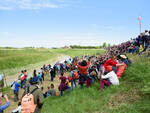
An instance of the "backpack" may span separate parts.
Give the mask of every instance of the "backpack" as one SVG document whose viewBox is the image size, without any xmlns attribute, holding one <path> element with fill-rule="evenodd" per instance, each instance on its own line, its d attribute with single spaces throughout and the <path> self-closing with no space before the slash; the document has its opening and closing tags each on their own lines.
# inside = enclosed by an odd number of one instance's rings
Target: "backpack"
<svg viewBox="0 0 150 113">
<path fill-rule="evenodd" d="M 48 97 L 52 95 L 50 93 L 46 93 L 46 97 Z"/>
<path fill-rule="evenodd" d="M 74 81 L 75 79 L 79 79 L 79 76 L 77 72 L 73 72 L 73 77 Z"/>
<path fill-rule="evenodd" d="M 71 81 L 72 79 L 72 78 L 69 73 L 68 80 Z"/>
<path fill-rule="evenodd" d="M 25 75 L 23 73 L 21 76 L 21 80 L 24 80 L 25 79 Z"/>
<path fill-rule="evenodd" d="M 22 98 L 21 105 L 21 113 L 34 113 L 35 109 L 37 105 L 35 104 L 34 103 L 34 96 L 32 95 L 34 91 L 35 92 L 38 88 L 35 88 L 30 94 L 29 91 L 29 86 L 28 88 L 28 94 L 27 94 Z"/>
<path fill-rule="evenodd" d="M 93 71 L 89 74 L 92 76 L 96 76 L 96 73 L 97 72 Z"/>
<path fill-rule="evenodd" d="M 118 67 L 117 72 L 117 77 L 120 78 L 123 74 L 127 66 L 125 63 L 123 63 L 124 65 Z"/>
</svg>

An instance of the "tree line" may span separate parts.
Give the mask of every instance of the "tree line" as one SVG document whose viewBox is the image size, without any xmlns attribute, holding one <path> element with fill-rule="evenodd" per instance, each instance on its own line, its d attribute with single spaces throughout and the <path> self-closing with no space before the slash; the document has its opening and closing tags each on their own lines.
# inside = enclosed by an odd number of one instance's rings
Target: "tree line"
<svg viewBox="0 0 150 113">
<path fill-rule="evenodd" d="M 111 45 L 109 42 L 108 45 L 105 41 L 102 45 L 98 46 L 85 46 L 75 45 L 71 45 L 70 48 L 75 49 L 98 49 L 110 47 Z"/>
</svg>

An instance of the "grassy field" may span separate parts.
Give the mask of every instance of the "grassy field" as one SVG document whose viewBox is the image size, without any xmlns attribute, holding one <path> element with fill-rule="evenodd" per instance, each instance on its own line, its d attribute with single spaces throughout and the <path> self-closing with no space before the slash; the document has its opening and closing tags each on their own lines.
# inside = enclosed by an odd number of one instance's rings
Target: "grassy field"
<svg viewBox="0 0 150 113">
<path fill-rule="evenodd" d="M 88 55 L 86 54 L 91 55 L 100 54 L 104 54 L 105 51 L 102 49 L 55 49 L 57 50 L 52 50 L 50 51 L 55 51 L 57 53 L 64 54 L 68 55 L 72 57 L 76 56 L 80 56 L 79 57 L 83 55 Z"/>
<path fill-rule="evenodd" d="M 84 88 L 82 91 L 79 87 L 70 93 L 66 92 L 65 93 L 63 97 L 50 97 L 46 99 L 44 105 L 42 109 L 42 113 L 150 113 L 150 107 L 149 109 L 150 101 L 150 73 L 149 71 L 150 67 L 149 60 L 142 56 L 141 57 L 137 56 L 134 56 L 130 55 L 130 57 L 134 59 L 134 64 L 127 68 L 123 76 L 120 80 L 120 85 L 118 86 L 112 86 L 108 88 L 105 88 L 101 93 L 99 90 L 99 82 L 95 82 L 94 86 L 91 88 Z M 43 62 L 43 63 L 49 59 L 56 59 L 56 56 L 62 55 L 76 56 L 80 56 L 85 54 L 89 54 L 104 53 L 104 50 L 89 50 L 67 49 L 35 49 L 27 50 L 23 49 L 25 50 L 1 50 L 0 59 L 2 61 L 7 59 L 7 58 L 11 59 L 11 56 L 16 55 L 16 56 L 22 53 L 22 57 L 27 59 L 29 59 L 24 61 L 30 61 L 26 64 L 25 62 L 23 66 L 27 66 L 31 65 L 31 61 L 32 62 L 34 67 L 36 63 L 34 61 L 37 60 L 36 62 Z M 9 90 L 11 89 L 9 88 L 10 87 L 2 89 L 4 93 L 8 94 L 10 99 L 13 100 L 13 92 Z M 11 111 L 12 109 L 16 108 L 16 104 L 11 101 L 11 105 L 6 111 L 6 113 Z M 49 76 L 48 78 L 44 85 L 45 90 L 50 83 L 49 80 Z M 38 56 L 43 55 L 40 61 L 34 57 Z M 19 63 L 25 60 L 20 60 L 22 61 L 17 62 L 19 61 L 13 62 L 15 63 L 13 68 L 10 69 L 14 68 L 17 63 Z M 59 83 L 56 79 L 55 84 L 56 88 L 58 87 Z M 33 61 L 31 60 L 32 57 L 35 58 Z M 23 91 L 21 89 L 20 97 Z M 22 67 L 18 65 L 18 69 Z M 6 69 L 8 68 L 4 68 L 4 70 Z M 13 56 L 12 59 L 14 58 Z M 20 57 L 15 57 L 18 58 Z M 5 66 L 5 61 L 4 64 Z"/>
<path fill-rule="evenodd" d="M 37 67 L 41 66 L 46 63 L 46 64 L 53 61 L 56 61 L 57 57 L 59 57 L 61 55 L 67 55 L 72 57 L 73 56 L 78 56 L 88 54 L 92 55 L 98 53 L 104 53 L 104 50 L 94 49 L 48 49 L 42 48 L 44 49 L 4 49 L 0 49 L 0 73 L 4 72 L 7 75 L 11 75 L 15 74 L 19 72 L 23 69 L 33 69 Z"/>
<path fill-rule="evenodd" d="M 87 54 L 94 55 L 97 53 L 99 53 L 103 54 L 104 52 L 104 50 L 94 49 L 57 49 L 4 49 L 6 50 L 2 49 L 4 50 L 0 50 L 0 62 L 2 61 L 4 63 L 0 63 L 1 69 L 0 72 L 5 72 L 6 75 L 11 75 L 15 74 L 17 77 L 16 73 L 21 71 L 23 69 L 31 70 L 36 69 L 34 68 L 44 65 L 42 64 L 47 64 L 51 62 L 49 61 L 53 61 L 54 62 L 58 60 L 57 58 L 62 55 L 71 56 L 71 57 L 75 56 L 79 56 Z M 3 88 L 3 93 L 8 95 L 9 99 L 10 99 L 11 105 L 7 110 L 5 110 L 6 113 L 10 113 L 11 111 L 17 107 L 17 103 L 13 102 L 14 95 L 12 90 L 10 90 L 10 87 L 5 87 L 7 88 Z M 48 86 L 50 85 L 49 76 L 47 76 L 45 77 L 46 81 L 41 85 L 43 86 L 46 91 Z M 56 78 L 55 82 L 54 82 L 56 90 L 58 90 L 59 81 L 57 79 L 59 78 Z M 21 97 L 23 92 L 23 91 L 21 88 L 19 92 L 19 97 Z M 15 77 L 13 76 L 8 76 L 11 77 Z"/>
<path fill-rule="evenodd" d="M 71 92 L 72 93 L 65 92 L 64 96 L 60 98 L 61 97 L 50 97 L 46 99 L 44 105 L 42 109 L 42 113 L 150 113 L 150 107 L 149 109 L 150 101 L 150 72 L 150 66 L 149 61 L 145 58 L 144 57 L 132 56 L 134 60 L 134 64 L 127 68 L 123 76 L 120 80 L 120 85 L 118 86 L 112 86 L 108 88 L 105 88 L 101 93 L 99 90 L 99 82 L 95 83 L 93 88 L 85 88 L 82 90 L 78 88 Z"/>
<path fill-rule="evenodd" d="M 53 53 L 46 49 L 45 50 L 33 49 L 19 49 L 13 50 L 9 49 L 11 50 L 0 50 L 0 72 L 4 72 L 7 75 L 12 75 L 19 72 L 23 69 L 28 69 L 26 70 L 34 68 L 42 64 L 42 62 L 46 61 L 52 59 L 50 60 L 55 60 L 57 57 L 57 53 Z"/>
</svg>

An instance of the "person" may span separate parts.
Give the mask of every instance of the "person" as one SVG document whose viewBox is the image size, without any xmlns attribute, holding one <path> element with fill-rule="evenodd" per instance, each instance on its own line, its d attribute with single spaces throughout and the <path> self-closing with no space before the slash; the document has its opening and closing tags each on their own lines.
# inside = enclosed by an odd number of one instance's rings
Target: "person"
<svg viewBox="0 0 150 113">
<path fill-rule="evenodd" d="M 147 53 L 147 57 L 150 57 L 150 48 L 148 48 Z"/>
<path fill-rule="evenodd" d="M 24 71 L 22 70 L 20 75 L 19 78 L 20 80 L 21 78 L 21 87 L 22 89 L 25 84 L 25 78 Z"/>
<path fill-rule="evenodd" d="M 62 63 L 60 63 L 60 73 L 64 73 L 65 69 L 64 71 L 64 64 Z"/>
<path fill-rule="evenodd" d="M 129 64 L 128 57 L 125 55 L 120 55 L 120 60 L 126 64 L 128 67 L 130 63 Z"/>
<path fill-rule="evenodd" d="M 115 72 L 110 69 L 107 70 L 110 72 L 106 72 L 101 76 L 100 85 L 100 91 L 102 91 L 102 89 L 103 89 L 106 84 L 106 86 L 115 85 L 119 85 L 119 81 L 117 76 Z"/>
<path fill-rule="evenodd" d="M 1 105 L 3 103 L 0 103 L 0 109 L 0 113 L 3 113 L 4 110 L 10 106 L 10 102 L 7 96 L 8 95 L 3 95 L 1 91 L 0 98 L 0 99 L 4 98 L 6 102 L 4 105 Z"/>
<path fill-rule="evenodd" d="M 117 63 L 115 60 L 116 58 L 113 54 L 110 59 L 109 59 L 104 63 L 104 67 L 105 71 L 108 71 L 109 66 L 111 66 L 113 71 L 116 73 L 117 73 L 117 67 L 122 65 L 124 64 Z"/>
<path fill-rule="evenodd" d="M 98 80 L 98 72 L 95 65 L 93 66 L 92 66 L 90 70 L 89 69 L 91 83 L 91 87 L 92 85 L 93 87 L 94 81 L 97 77 Z"/>
<path fill-rule="evenodd" d="M 148 39 L 150 42 L 150 30 L 148 33 Z"/>
<path fill-rule="evenodd" d="M 65 91 L 68 87 L 66 84 L 66 79 L 67 79 L 64 75 L 64 73 L 61 73 L 61 77 L 59 78 L 61 81 L 61 82 L 58 88 L 60 92 L 60 96 L 63 96 L 63 91 Z"/>
<path fill-rule="evenodd" d="M 77 66 L 79 69 L 80 74 L 79 79 L 80 83 L 80 87 L 82 90 L 84 82 L 87 80 L 88 70 L 90 63 L 89 61 L 88 64 L 86 60 L 82 60 L 79 65 L 78 63 Z"/>
<path fill-rule="evenodd" d="M 46 92 L 44 91 L 44 87 L 41 87 L 42 95 L 43 93 L 44 98 L 46 98 Z"/>
<path fill-rule="evenodd" d="M 143 44 L 140 44 L 139 51 L 139 56 L 141 54 L 144 49 L 142 45 Z"/>
<path fill-rule="evenodd" d="M 33 76 L 36 77 L 37 75 L 36 70 L 33 71 Z"/>
<path fill-rule="evenodd" d="M 42 67 L 39 72 L 42 74 L 42 81 L 44 81 L 44 71 Z"/>
<path fill-rule="evenodd" d="M 66 83 L 68 87 L 68 92 L 71 92 L 71 86 L 72 86 L 71 82 L 67 79 L 67 82 Z"/>
<path fill-rule="evenodd" d="M 32 81 L 38 81 L 38 76 L 37 78 L 36 70 L 34 70 L 33 74 L 33 78 L 30 80 L 30 84 Z"/>
<path fill-rule="evenodd" d="M 14 87 L 13 91 L 14 89 L 14 100 L 16 103 L 19 99 L 18 97 L 19 89 L 20 85 L 19 84 L 16 79 L 11 86 L 12 87 Z"/>
<path fill-rule="evenodd" d="M 56 76 L 56 69 L 57 69 L 56 65 L 53 66 L 54 72 L 54 79 Z"/>
<path fill-rule="evenodd" d="M 40 88 L 39 87 L 38 82 L 38 78 L 37 77 L 33 77 L 30 81 L 31 86 L 28 88 L 26 88 L 22 96 L 22 98 L 27 94 L 30 92 L 33 92 L 31 91 L 36 90 L 32 93 L 34 97 L 34 104 L 36 104 L 37 105 L 35 109 L 34 113 L 41 113 L 42 106 L 44 102 L 44 97 L 42 92 Z"/>
<path fill-rule="evenodd" d="M 50 74 L 51 76 L 51 80 L 52 82 L 55 76 L 54 68 L 51 68 Z"/>
<path fill-rule="evenodd" d="M 76 83 L 78 78 L 75 77 L 75 73 L 78 77 L 77 66 L 73 66 L 71 70 L 72 70 L 70 73 L 70 77 L 72 77 L 71 81 L 70 79 L 72 90 L 74 89 L 74 85 L 76 88 L 77 84 L 78 83 Z"/>
<path fill-rule="evenodd" d="M 39 72 L 38 75 L 38 79 L 41 83 L 42 85 L 42 73 Z"/>
<path fill-rule="evenodd" d="M 54 88 L 54 84 L 52 84 L 51 83 L 50 88 L 47 92 L 47 97 L 50 96 L 56 96 L 56 90 Z"/>
<path fill-rule="evenodd" d="M 26 84 L 27 78 L 28 77 L 27 74 L 27 70 L 26 71 L 25 69 L 23 73 L 25 78 L 24 81 L 24 86 Z"/>
</svg>

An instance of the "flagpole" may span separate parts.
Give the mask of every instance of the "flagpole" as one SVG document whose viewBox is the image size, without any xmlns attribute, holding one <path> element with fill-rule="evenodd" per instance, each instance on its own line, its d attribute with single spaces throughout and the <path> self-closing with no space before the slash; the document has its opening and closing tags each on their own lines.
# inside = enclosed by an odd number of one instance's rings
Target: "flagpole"
<svg viewBox="0 0 150 113">
<path fill-rule="evenodd" d="M 140 27 L 139 25 L 140 29 L 140 35 L 141 33 L 141 19 L 140 22 Z"/>
</svg>

